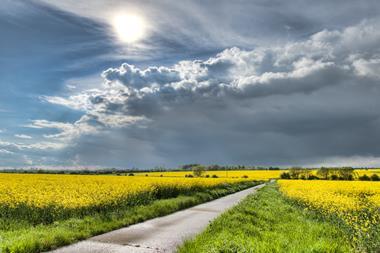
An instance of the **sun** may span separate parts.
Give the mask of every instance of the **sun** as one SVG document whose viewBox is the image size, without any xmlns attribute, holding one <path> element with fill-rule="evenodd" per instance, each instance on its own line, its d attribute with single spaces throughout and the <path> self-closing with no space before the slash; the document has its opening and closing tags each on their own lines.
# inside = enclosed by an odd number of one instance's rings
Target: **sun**
<svg viewBox="0 0 380 253">
<path fill-rule="evenodd" d="M 144 20 L 141 16 L 134 14 L 123 14 L 115 16 L 115 17 L 113 21 L 113 25 L 115 32 L 120 40 L 123 42 L 130 43 L 136 42 L 140 40 L 145 36 L 146 32 L 146 24 Z"/>
</svg>

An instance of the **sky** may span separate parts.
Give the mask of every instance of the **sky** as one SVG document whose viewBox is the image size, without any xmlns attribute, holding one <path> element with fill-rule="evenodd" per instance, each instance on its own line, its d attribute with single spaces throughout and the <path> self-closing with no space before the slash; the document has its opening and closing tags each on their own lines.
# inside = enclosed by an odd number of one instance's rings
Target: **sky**
<svg viewBox="0 0 380 253">
<path fill-rule="evenodd" d="M 37 167 L 57 168 L 100 167 L 133 168 L 173 167 L 189 163 L 268 166 L 380 166 L 380 2 L 376 0 L 287 0 L 239 0 L 235 1 L 191 0 L 95 0 L 91 1 L 65 0 L 2 0 L 0 7 L 0 167 L 8 168 Z"/>
</svg>

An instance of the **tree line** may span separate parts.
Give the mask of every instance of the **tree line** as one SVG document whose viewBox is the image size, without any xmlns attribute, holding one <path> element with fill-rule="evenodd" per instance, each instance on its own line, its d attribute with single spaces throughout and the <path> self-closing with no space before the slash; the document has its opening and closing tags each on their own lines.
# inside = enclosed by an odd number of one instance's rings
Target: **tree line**
<svg viewBox="0 0 380 253">
<path fill-rule="evenodd" d="M 283 173 L 280 176 L 281 179 L 290 179 L 313 180 L 317 179 L 328 180 L 354 180 L 356 179 L 364 181 L 380 181 L 380 177 L 375 173 L 370 176 L 366 175 L 367 174 L 362 175 L 358 175 L 354 168 L 350 167 L 334 168 L 320 167 L 322 168 L 317 169 L 316 173 L 313 173 L 314 170 L 302 168 L 294 167 Z"/>
</svg>

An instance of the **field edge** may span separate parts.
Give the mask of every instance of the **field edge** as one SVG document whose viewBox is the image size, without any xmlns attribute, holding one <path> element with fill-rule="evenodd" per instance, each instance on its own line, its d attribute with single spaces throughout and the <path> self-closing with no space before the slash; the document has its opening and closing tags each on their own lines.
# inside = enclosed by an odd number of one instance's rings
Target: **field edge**
<svg viewBox="0 0 380 253">
<path fill-rule="evenodd" d="M 8 232 L 1 242 L 1 232 L 0 239 L 1 244 L 0 251 L 5 253 L 12 252 L 22 253 L 26 252 L 31 253 L 51 250 L 83 240 L 93 236 L 131 225 L 150 219 L 162 216 L 209 201 L 255 186 L 264 182 L 256 181 L 246 181 L 241 183 L 231 184 L 226 184 L 202 191 L 193 193 L 190 195 L 183 195 L 173 198 L 156 200 L 146 205 L 136 206 L 121 210 L 114 211 L 106 214 L 91 215 L 87 216 L 82 219 L 74 218 L 58 222 L 48 225 L 41 225 L 33 228 L 16 231 Z"/>
<path fill-rule="evenodd" d="M 204 232 L 191 239 L 185 241 L 183 245 L 178 248 L 178 253 L 224 252 L 351 252 L 354 250 L 350 247 L 346 236 L 342 230 L 328 222 L 324 222 L 316 218 L 313 214 L 302 208 L 293 205 L 278 191 L 278 187 L 276 183 L 271 183 L 266 186 L 258 190 L 258 192 L 248 196 L 236 206 L 224 213 L 211 223 Z"/>
</svg>

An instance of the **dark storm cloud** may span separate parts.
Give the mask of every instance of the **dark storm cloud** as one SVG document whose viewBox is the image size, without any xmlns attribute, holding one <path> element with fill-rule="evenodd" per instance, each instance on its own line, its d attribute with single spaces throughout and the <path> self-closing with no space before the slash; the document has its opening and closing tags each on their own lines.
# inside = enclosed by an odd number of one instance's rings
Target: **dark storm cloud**
<svg viewBox="0 0 380 253">
<path fill-rule="evenodd" d="M 87 117 L 96 117 L 96 122 L 104 128 L 105 134 L 95 134 L 88 146 L 87 138 L 74 139 L 77 145 L 73 150 L 84 161 L 98 160 L 105 156 L 112 156 L 114 166 L 121 166 L 128 160 L 135 166 L 173 165 L 186 162 L 260 164 L 304 164 L 324 161 L 334 157 L 378 157 L 380 153 L 378 146 L 380 117 L 378 99 L 380 91 L 378 71 L 380 34 L 377 29 L 379 23 L 377 19 L 371 19 L 341 30 L 323 30 L 307 39 L 282 46 L 259 47 L 253 50 L 228 49 L 206 60 L 181 61 L 171 67 L 152 66 L 145 69 L 126 64 L 104 71 L 105 83 L 103 89 L 90 90 L 68 97 L 45 97 L 49 102 L 83 110 Z M 88 121 L 82 118 L 79 128 Z M 86 150 L 90 145 L 91 151 Z"/>
<path fill-rule="evenodd" d="M 0 43 L 0 129 L 8 129 L 0 133 L 0 160 L 9 165 L 83 165 L 152 167 L 158 165 L 172 166 L 185 163 L 261 164 L 268 165 L 304 165 L 315 164 L 380 165 L 380 150 L 378 146 L 380 135 L 380 85 L 380 3 L 376 0 L 326 0 L 316 1 L 294 0 L 255 0 L 221 1 L 165 0 L 155 1 L 127 0 L 93 1 L 59 0 L 5 1 L 0 7 L 0 29 L 2 36 Z M 135 45 L 119 43 L 112 26 L 112 18 L 120 12 L 137 13 L 146 19 L 149 28 L 145 37 Z M 27 134 L 31 139 L 14 138 Z M 86 79 L 86 75 L 94 75 L 102 77 Z"/>
</svg>

